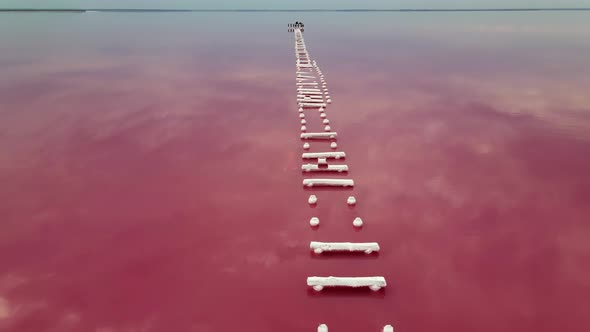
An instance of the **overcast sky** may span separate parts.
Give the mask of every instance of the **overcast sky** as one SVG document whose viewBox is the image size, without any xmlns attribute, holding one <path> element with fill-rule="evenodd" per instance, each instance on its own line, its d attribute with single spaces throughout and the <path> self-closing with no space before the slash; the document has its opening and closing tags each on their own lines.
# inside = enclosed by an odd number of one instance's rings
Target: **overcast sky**
<svg viewBox="0 0 590 332">
<path fill-rule="evenodd" d="M 325 9 L 373 8 L 382 9 L 415 8 L 477 8 L 554 7 L 590 7 L 590 0 L 444 0 L 316 0 L 299 0 L 295 1 L 283 0 L 83 0 L 0 0 L 0 8 L 135 8 L 158 8 L 181 9 L 316 9 L 320 8 Z"/>
</svg>

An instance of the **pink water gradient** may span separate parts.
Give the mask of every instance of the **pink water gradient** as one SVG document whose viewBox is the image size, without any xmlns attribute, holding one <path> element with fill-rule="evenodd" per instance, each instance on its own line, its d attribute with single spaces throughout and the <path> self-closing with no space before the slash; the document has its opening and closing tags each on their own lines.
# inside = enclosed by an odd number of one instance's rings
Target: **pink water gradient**
<svg viewBox="0 0 590 332">
<path fill-rule="evenodd" d="M 22 35 L 6 37 L 9 51 L 0 55 L 0 247 L 0 331 L 314 331 L 318 323 L 327 323 L 331 331 L 378 331 L 387 323 L 402 331 L 508 332 L 589 331 L 588 309 L 590 292 L 590 149 L 589 46 L 584 44 L 583 17 L 558 16 L 547 29 L 545 17 L 486 16 L 464 21 L 452 16 L 332 16 L 310 13 L 306 18 L 306 43 L 325 74 L 334 102 L 326 111 L 356 183 L 354 190 L 307 190 L 302 188 L 300 126 L 295 103 L 293 36 L 285 31 L 290 15 L 194 14 L 71 16 L 32 16 L 0 19 Z M 376 293 L 366 290 L 327 290 L 318 294 L 305 287 L 309 275 L 384 275 L 389 287 Z M 383 251 L 373 256 L 309 254 L 309 241 L 379 241 Z M 321 130 L 320 114 L 308 111 L 308 130 Z M 320 198 L 317 207 L 310 208 L 306 199 L 312 191 Z M 311 230 L 307 221 L 314 215 L 322 220 L 318 230 Z M 351 226 L 356 215 L 366 222 L 361 232 Z M 311 151 L 328 151 L 328 143 L 312 143 Z M 357 196 L 356 208 L 345 205 L 349 194 Z M 360 25 L 346 34 L 341 33 L 347 22 Z"/>
</svg>

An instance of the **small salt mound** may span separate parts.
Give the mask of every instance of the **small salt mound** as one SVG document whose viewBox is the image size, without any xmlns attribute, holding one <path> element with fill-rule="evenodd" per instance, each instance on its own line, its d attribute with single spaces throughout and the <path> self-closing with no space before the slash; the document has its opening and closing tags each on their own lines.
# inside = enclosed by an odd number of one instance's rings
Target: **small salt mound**
<svg viewBox="0 0 590 332">
<path fill-rule="evenodd" d="M 332 149 L 336 149 L 337 147 L 337 143 L 336 142 L 332 142 L 330 145 L 330 146 Z"/>
<path fill-rule="evenodd" d="M 327 103 L 332 103 L 332 100 L 331 99 L 327 99 Z"/>
<path fill-rule="evenodd" d="M 322 122 L 324 123 L 322 124 L 329 124 L 329 120 L 328 119 L 324 119 Z"/>
<path fill-rule="evenodd" d="M 331 131 L 331 127 L 328 125 L 326 125 L 324 129 L 326 131 Z"/>
<path fill-rule="evenodd" d="M 309 222 L 312 227 L 318 226 L 320 222 L 319 218 L 315 217 L 312 217 Z"/>
<path fill-rule="evenodd" d="M 361 218 L 360 217 L 356 217 L 353 222 L 353 226 L 357 227 L 361 227 L 363 224 L 363 222 Z"/>
<path fill-rule="evenodd" d="M 306 124 L 306 120 L 304 119 L 302 119 L 301 122 L 301 124 Z"/>
<path fill-rule="evenodd" d="M 302 126 L 301 127 L 301 131 L 306 131 L 306 126 L 304 125 Z"/>
<path fill-rule="evenodd" d="M 321 113 L 320 116 L 322 118 L 326 118 L 326 114 L 325 113 Z"/>
<path fill-rule="evenodd" d="M 318 200 L 316 196 L 317 195 L 310 195 L 308 199 L 308 203 L 311 204 L 316 204 Z"/>
<path fill-rule="evenodd" d="M 383 332 L 394 332 L 394 329 L 392 325 L 385 325 L 383 329 Z M 319 327 L 318 330 L 319 332 Z M 327 329 L 326 330 L 327 332 Z"/>
<path fill-rule="evenodd" d="M 299 108 L 298 111 L 299 112 L 301 113 L 304 112 L 303 108 Z"/>
<path fill-rule="evenodd" d="M 319 110 L 319 112 L 324 112 L 325 108 L 324 110 L 324 107 L 320 107 Z"/>
<path fill-rule="evenodd" d="M 306 143 L 303 144 L 303 148 L 307 150 L 308 149 L 310 148 L 310 144 L 306 142 Z"/>
<path fill-rule="evenodd" d="M 354 196 L 349 196 L 347 200 L 347 204 L 350 205 L 354 205 L 356 204 L 356 200 Z"/>
<path fill-rule="evenodd" d="M 304 118 L 306 116 L 302 113 L 300 113 L 299 116 L 300 118 Z"/>
<path fill-rule="evenodd" d="M 326 324 L 320 324 L 317 329 L 317 332 L 328 332 L 328 328 Z"/>
<path fill-rule="evenodd" d="M 328 163 L 327 164 L 327 159 L 325 158 L 318 158 L 318 165 L 327 165 Z"/>
</svg>

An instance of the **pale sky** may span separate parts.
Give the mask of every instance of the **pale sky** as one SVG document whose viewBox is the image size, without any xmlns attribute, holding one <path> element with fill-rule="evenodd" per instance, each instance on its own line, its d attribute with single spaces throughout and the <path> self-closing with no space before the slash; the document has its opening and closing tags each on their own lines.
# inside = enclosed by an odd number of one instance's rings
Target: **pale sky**
<svg viewBox="0 0 590 332">
<path fill-rule="evenodd" d="M 339 9 L 362 8 L 388 9 L 411 8 L 435 8 L 439 9 L 458 8 L 514 8 L 531 7 L 535 8 L 542 7 L 590 7 L 590 0 L 444 0 L 315 0 L 299 0 L 295 1 L 281 0 L 83 0 L 0 0 L 0 8 L 130 8 L 189 9 Z"/>
</svg>

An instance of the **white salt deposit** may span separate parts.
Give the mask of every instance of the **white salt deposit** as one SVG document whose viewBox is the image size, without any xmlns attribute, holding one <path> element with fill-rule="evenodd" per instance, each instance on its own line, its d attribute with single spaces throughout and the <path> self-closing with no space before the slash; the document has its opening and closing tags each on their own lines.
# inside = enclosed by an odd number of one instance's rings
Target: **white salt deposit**
<svg viewBox="0 0 590 332">
<path fill-rule="evenodd" d="M 324 112 L 325 108 L 324 110 L 324 107 L 320 107 L 319 110 L 319 112 Z"/>
<path fill-rule="evenodd" d="M 328 124 L 331 122 L 327 119 L 323 119 L 322 123 L 323 121 L 323 124 Z"/>
<path fill-rule="evenodd" d="M 319 218 L 315 217 L 312 217 L 309 222 L 312 227 L 318 226 L 320 222 Z"/>
<path fill-rule="evenodd" d="M 318 158 L 318 165 L 327 165 L 328 163 L 327 164 L 327 159 L 325 158 Z"/>
<path fill-rule="evenodd" d="M 357 227 L 361 227 L 363 224 L 363 222 L 361 218 L 360 217 L 356 217 L 353 221 L 353 226 Z"/>
<path fill-rule="evenodd" d="M 332 287 L 336 286 L 345 287 L 368 287 L 372 290 L 377 291 L 382 287 L 386 287 L 386 283 L 385 278 L 380 276 L 370 277 L 332 277 L 334 276 L 326 277 L 307 277 L 307 285 L 313 287 L 313 289 L 317 291 L 321 291 L 325 287 Z"/>
<path fill-rule="evenodd" d="M 327 124 L 324 128 L 325 131 L 331 131 L 331 127 L 328 125 Z"/>
<path fill-rule="evenodd" d="M 321 167 L 317 164 L 305 164 L 301 167 L 303 172 L 343 172 L 348 171 L 348 166 L 346 165 L 329 165 L 326 167 Z"/>
<path fill-rule="evenodd" d="M 317 332 L 328 332 L 328 328 L 326 324 L 320 324 L 317 329 Z"/>
<path fill-rule="evenodd" d="M 316 204 L 318 200 L 316 195 L 310 195 L 308 199 L 308 203 L 311 204 Z"/>
<path fill-rule="evenodd" d="M 337 147 L 337 143 L 336 142 L 332 142 L 330 145 L 330 146 L 332 149 L 336 149 Z"/>
<path fill-rule="evenodd" d="M 325 113 L 321 113 L 320 116 L 322 118 L 326 118 L 327 116 Z"/>
<path fill-rule="evenodd" d="M 304 119 L 302 119 L 301 122 L 301 124 L 306 124 L 306 120 Z"/>
<path fill-rule="evenodd" d="M 347 251 L 351 252 L 360 251 L 370 254 L 373 252 L 379 252 L 380 248 L 377 242 L 358 243 L 344 242 L 319 242 L 311 241 L 310 244 L 310 249 L 313 250 L 317 254 L 321 254 L 322 252 L 333 251 L 331 252 Z"/>
<path fill-rule="evenodd" d="M 353 187 L 355 182 L 351 179 L 319 179 L 313 178 L 315 179 L 304 179 L 303 181 L 303 185 L 308 187 L 321 186 L 326 186 L 347 187 Z"/>
<path fill-rule="evenodd" d="M 303 108 L 299 107 L 301 108 L 298 108 L 298 111 L 301 113 L 304 111 Z"/>
<path fill-rule="evenodd" d="M 354 196 L 349 196 L 347 200 L 347 204 L 350 205 L 354 205 L 356 204 L 356 200 Z"/>
<path fill-rule="evenodd" d="M 346 156 L 345 152 L 341 151 L 337 152 L 323 152 L 303 153 L 301 158 L 306 159 L 329 158 L 334 158 L 336 159 L 345 158 Z"/>
<path fill-rule="evenodd" d="M 304 125 L 302 126 L 301 127 L 301 131 L 306 131 L 306 129 L 307 129 L 305 125 Z"/>
<path fill-rule="evenodd" d="M 302 113 L 300 113 L 299 116 L 300 118 L 304 118 L 306 116 Z"/>
<path fill-rule="evenodd" d="M 332 100 L 331 99 L 327 99 L 327 103 L 332 103 Z"/>
<path fill-rule="evenodd" d="M 310 148 L 310 144 L 306 142 L 306 143 L 303 144 L 303 149 L 307 150 L 308 149 Z"/>
<path fill-rule="evenodd" d="M 385 325 L 383 328 L 383 332 L 394 332 L 394 329 L 392 325 Z M 318 332 L 319 332 L 319 328 L 318 327 Z"/>
</svg>

